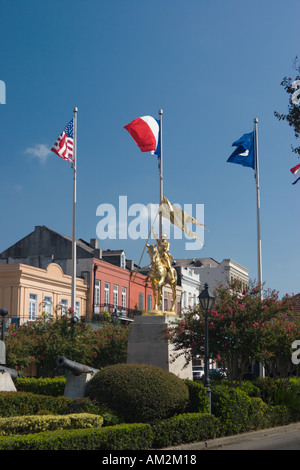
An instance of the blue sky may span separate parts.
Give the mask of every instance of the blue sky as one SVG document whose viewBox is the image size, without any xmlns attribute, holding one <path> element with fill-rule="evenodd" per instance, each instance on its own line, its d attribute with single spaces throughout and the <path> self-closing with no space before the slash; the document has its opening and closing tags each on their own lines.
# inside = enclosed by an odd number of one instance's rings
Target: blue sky
<svg viewBox="0 0 300 470">
<path fill-rule="evenodd" d="M 157 158 L 141 152 L 123 126 L 138 116 L 151 115 L 158 118 L 158 109 L 163 108 L 164 192 L 170 201 L 181 204 L 204 204 L 204 220 L 209 232 L 205 234 L 205 246 L 199 250 L 185 250 L 185 239 L 171 241 L 171 253 L 176 258 L 211 257 L 219 261 L 229 257 L 249 269 L 251 279 L 257 279 L 256 224 L 256 196 L 253 170 L 225 162 L 233 150 L 231 144 L 243 134 L 253 131 L 253 119 L 257 116 L 260 167 L 262 258 L 263 279 L 267 286 L 282 293 L 299 293 L 299 185 L 292 186 L 293 177 L 289 171 L 298 161 L 290 146 L 296 144 L 292 130 L 273 116 L 274 111 L 287 112 L 287 96 L 280 84 L 285 75 L 294 77 L 293 60 L 299 52 L 299 1 L 292 0 L 288 4 L 277 0 L 210 0 L 159 0 L 43 0 L 0 0 L 0 79 L 6 83 L 6 105 L 0 105 L 1 171 L 1 219 L 0 252 L 33 231 L 35 225 L 44 225 L 71 237 L 72 227 L 72 171 L 69 164 L 48 151 L 72 116 L 73 106 L 78 108 L 77 238 L 96 238 L 97 206 L 106 203 L 118 207 L 119 195 L 127 196 L 128 205 L 157 203 L 159 196 Z M 125 249 L 127 257 L 138 263 L 146 240 L 99 240 L 100 248 Z M 149 261 L 145 254 L 142 265 Z"/>
</svg>

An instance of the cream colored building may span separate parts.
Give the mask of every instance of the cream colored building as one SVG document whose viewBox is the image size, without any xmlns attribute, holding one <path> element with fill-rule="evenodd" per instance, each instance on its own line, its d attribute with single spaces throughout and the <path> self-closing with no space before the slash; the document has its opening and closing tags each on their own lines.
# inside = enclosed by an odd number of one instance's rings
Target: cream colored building
<svg viewBox="0 0 300 470">
<path fill-rule="evenodd" d="M 35 321 L 44 311 L 50 315 L 60 315 L 66 312 L 71 305 L 71 288 L 72 280 L 71 276 L 64 274 L 60 266 L 55 263 L 50 263 L 46 269 L 39 268 L 19 263 L 13 264 L 4 264 L 0 265 L 0 308 L 7 308 L 10 319 L 19 319 L 20 324 L 29 321 Z M 83 279 L 77 278 L 76 283 L 76 315 L 82 317 L 86 316 L 87 292 L 88 288 Z"/>
</svg>

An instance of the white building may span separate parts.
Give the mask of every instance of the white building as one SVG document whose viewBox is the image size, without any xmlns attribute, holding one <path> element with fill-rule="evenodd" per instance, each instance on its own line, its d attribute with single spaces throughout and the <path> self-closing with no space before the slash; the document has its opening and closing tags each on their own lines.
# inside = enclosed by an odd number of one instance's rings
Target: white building
<svg viewBox="0 0 300 470">
<path fill-rule="evenodd" d="M 195 274 L 199 275 L 199 279 L 198 292 L 197 297 L 199 294 L 199 287 L 202 291 L 206 282 L 209 287 L 210 291 L 212 291 L 220 285 L 226 286 L 231 281 L 237 279 L 242 283 L 242 288 L 246 288 L 249 283 L 249 270 L 238 263 L 231 259 L 225 259 L 220 263 L 212 258 L 197 258 L 193 259 L 181 259 L 174 262 L 175 267 L 182 270 L 184 268 L 189 272 L 194 271 Z M 185 289 L 183 285 L 183 293 Z"/>
<path fill-rule="evenodd" d="M 178 282 L 182 289 L 181 302 L 181 310 L 183 311 L 198 304 L 198 300 L 200 285 L 200 275 L 193 269 L 189 267 L 179 266 L 175 265 L 177 272 L 178 278 Z"/>
</svg>

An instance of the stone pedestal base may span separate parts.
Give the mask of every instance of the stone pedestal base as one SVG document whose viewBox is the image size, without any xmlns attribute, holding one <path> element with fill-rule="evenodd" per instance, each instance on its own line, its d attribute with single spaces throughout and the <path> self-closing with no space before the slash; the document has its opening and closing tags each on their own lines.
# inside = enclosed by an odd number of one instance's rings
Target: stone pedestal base
<svg viewBox="0 0 300 470">
<path fill-rule="evenodd" d="M 172 360 L 179 351 L 174 352 L 172 345 L 166 338 L 166 331 L 170 325 L 174 322 L 174 315 L 170 316 L 168 312 L 161 312 L 153 315 L 154 312 L 146 312 L 141 316 L 135 317 L 134 321 L 129 328 L 129 333 L 127 355 L 127 363 L 135 363 L 151 365 L 159 367 L 173 373 L 177 376 L 183 379 L 188 379 L 192 380 L 192 363 L 185 367 L 185 359 L 183 355 L 175 360 Z"/>
<path fill-rule="evenodd" d="M 73 372 L 68 371 L 68 375 L 64 391 L 64 396 L 70 398 L 74 399 L 77 398 L 84 398 L 85 388 L 89 380 L 92 378 L 93 374 L 87 373 L 83 373 L 77 376 L 72 373 Z"/>
<path fill-rule="evenodd" d="M 0 372 L 0 391 L 3 392 L 3 391 L 8 392 L 16 392 L 17 390 L 13 381 L 9 373 L 7 372 Z"/>
</svg>

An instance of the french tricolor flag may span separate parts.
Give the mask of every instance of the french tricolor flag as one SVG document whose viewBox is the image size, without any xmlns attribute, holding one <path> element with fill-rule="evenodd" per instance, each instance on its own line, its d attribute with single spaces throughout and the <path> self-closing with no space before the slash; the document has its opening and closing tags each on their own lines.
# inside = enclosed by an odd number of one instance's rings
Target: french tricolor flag
<svg viewBox="0 0 300 470">
<path fill-rule="evenodd" d="M 150 116 L 144 116 L 135 119 L 124 127 L 129 133 L 132 137 L 143 153 L 144 152 L 150 152 L 160 157 L 160 130 L 159 121 Z"/>
<path fill-rule="evenodd" d="M 290 170 L 296 178 L 297 173 L 300 168 L 300 164 L 297 165 L 291 169 Z M 300 175 L 299 177 L 291 184 L 296 184 L 300 179 Z"/>
</svg>

